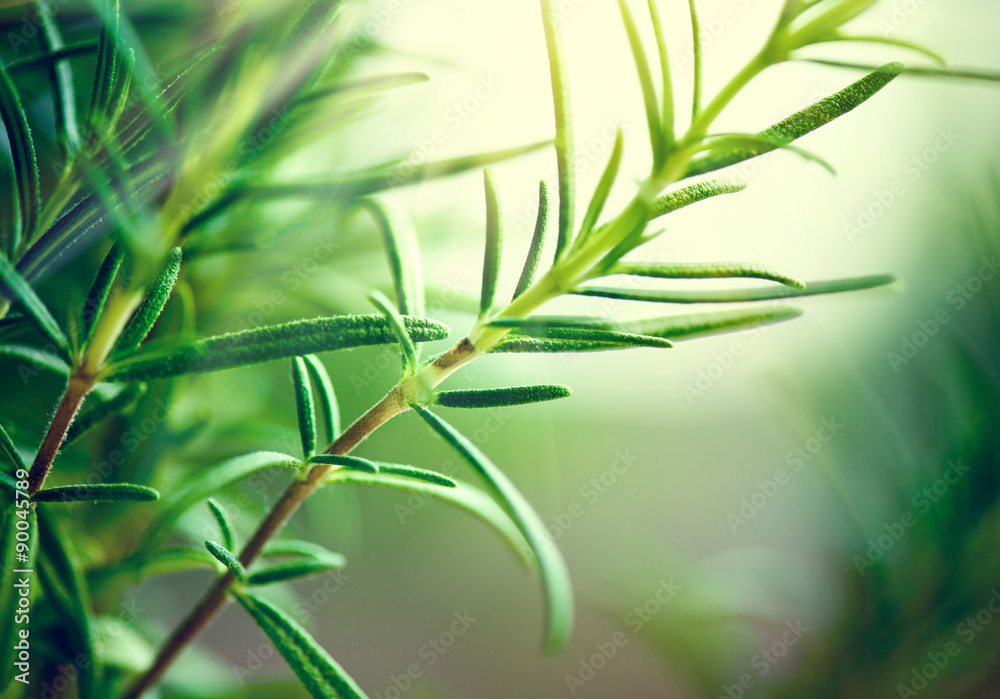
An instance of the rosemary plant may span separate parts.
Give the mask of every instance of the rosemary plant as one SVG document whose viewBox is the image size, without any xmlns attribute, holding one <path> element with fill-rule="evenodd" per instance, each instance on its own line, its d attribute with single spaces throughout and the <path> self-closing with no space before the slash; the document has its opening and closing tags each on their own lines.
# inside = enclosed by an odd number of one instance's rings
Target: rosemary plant
<svg viewBox="0 0 1000 699">
<path fill-rule="evenodd" d="M 49 0 L 21 3 L 25 20 L 40 24 L 29 55 L 0 64 L 0 110 L 10 146 L 10 186 L 0 191 L 0 353 L 34 372 L 52 374 L 65 387 L 36 450 L 26 448 L 35 437 L 18 424 L 0 430 L 4 513 L 2 601 L 9 606 L 15 570 L 36 570 L 31 596 L 15 602 L 25 619 L 36 613 L 31 638 L 62 632 L 60 643 L 35 646 L 34 662 L 52 665 L 77 657 L 76 692 L 80 698 L 143 696 L 226 603 L 234 600 L 253 617 L 313 697 L 364 697 L 364 691 L 308 633 L 258 589 L 344 566 L 344 558 L 310 542 L 276 539 L 304 500 L 333 482 L 418 492 L 461 507 L 493 527 L 541 580 L 546 602 L 544 647 L 558 651 L 571 635 L 573 602 L 566 565 L 528 501 L 488 456 L 442 417 L 440 408 L 487 408 L 553 400 L 570 394 L 561 384 L 439 391 L 454 371 L 486 355 L 670 348 L 675 341 L 786 320 L 800 314 L 789 298 L 872 288 L 892 283 L 892 275 L 806 282 L 766 266 L 728 263 L 683 264 L 643 262 L 640 248 L 657 236 L 656 221 L 683 207 L 744 189 L 734 182 L 695 178 L 780 148 L 822 163 L 793 142 L 857 108 L 906 70 L 900 63 L 872 66 L 856 82 L 758 133 L 713 132 L 713 122 L 754 77 L 808 46 L 836 41 L 883 42 L 939 63 L 937 54 L 913 43 L 847 34 L 842 27 L 876 0 L 787 0 L 760 51 L 715 95 L 703 101 L 696 2 L 689 0 L 695 47 L 694 92 L 689 109 L 675 103 L 669 56 L 655 0 L 648 1 L 644 20 L 618 0 L 647 115 L 651 169 L 621 211 L 604 210 L 617 178 L 625 142 L 620 131 L 603 177 L 588 200 L 577 188 L 567 64 L 551 0 L 540 1 L 556 117 L 554 147 L 558 168 L 552 237 L 549 231 L 549 186 L 540 183 L 537 224 L 523 266 L 506 268 L 501 195 L 489 168 L 483 170 L 487 215 L 479 313 L 448 351 L 424 358 L 422 344 L 447 338 L 452 330 L 426 314 L 417 239 L 378 192 L 486 166 L 553 143 L 536 144 L 408 168 L 391 163 L 290 182 L 279 167 L 289 155 L 360 115 L 380 92 L 427 79 L 417 72 L 358 79 L 348 70 L 371 46 L 358 31 L 364 7 L 339 0 L 312 0 L 287 4 L 241 3 L 221 12 L 194 57 L 165 77 L 138 41 L 140 33 L 116 0 L 96 2 L 99 33 L 69 42 Z M 60 474 L 60 452 L 103 422 L 129 412 L 173 378 L 289 359 L 302 447 L 301 455 L 262 451 L 234 456 L 179 483 L 151 469 L 144 482 L 72 482 Z M 173 303 L 190 319 L 193 309 L 184 270 L 204 259 L 266 244 L 269 225 L 288 235 L 315 218 L 261 211 L 260 204 L 291 199 L 304 203 L 311 215 L 328 207 L 370 213 L 385 245 L 395 298 L 372 292 L 370 312 L 324 316 L 207 337 L 195 335 L 192 322 L 165 324 L 160 315 Z M 164 641 L 149 667 L 125 668 L 103 655 L 93 642 L 95 603 L 148 576 L 205 566 L 218 572 L 205 596 Z M 400 379 L 383 398 L 343 429 L 323 353 L 369 345 L 395 345 L 402 359 Z M 461 482 L 427 469 L 352 456 L 354 448 L 396 415 L 411 410 L 470 467 L 479 484 Z M 213 496 L 262 470 L 287 468 L 291 483 L 244 543 Z M 541 313 L 547 302 L 568 295 L 598 296 L 659 304 L 782 301 L 718 311 L 654 314 L 640 320 Z M 81 518 L 66 502 L 120 503 L 121 523 L 144 523 L 136 540 L 110 547 L 104 559 L 85 566 L 79 559 Z M 64 319 L 49 309 L 33 287 L 91 248 L 105 253 L 91 286 Z M 15 696 L 39 682 L 29 663 L 17 664 L 20 622 L 4 627 L 0 681 Z M 167 546 L 180 516 L 195 506 L 209 508 L 219 535 L 194 549 Z M 751 279 L 766 283 L 743 290 L 646 290 L 622 279 Z M 21 88 L 35 73 L 45 75 L 52 106 L 51 128 L 35 123 Z M 96 64 L 86 110 L 76 80 L 90 55 Z M 652 63 L 637 29 L 650 21 L 657 39 Z M 500 275 L 518 274 L 512 299 L 498 295 Z M 962 75 L 940 64 L 924 72 Z"/>
</svg>

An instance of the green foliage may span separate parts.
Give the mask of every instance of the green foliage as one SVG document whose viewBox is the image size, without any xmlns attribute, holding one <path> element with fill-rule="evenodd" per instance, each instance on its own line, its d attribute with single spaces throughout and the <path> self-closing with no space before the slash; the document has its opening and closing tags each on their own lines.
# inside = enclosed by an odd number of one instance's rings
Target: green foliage
<svg viewBox="0 0 1000 699">
<path fill-rule="evenodd" d="M 553 140 L 440 160 L 367 162 L 352 130 L 399 90 L 430 79 L 418 70 L 369 75 L 354 61 L 371 51 L 371 37 L 356 35 L 355 4 L 331 0 L 295 0 L 286 7 L 253 2 L 223 13 L 198 2 L 166 10 L 95 0 L 93 17 L 66 22 L 49 0 L 9 4 L 10 21 L 39 22 L 30 54 L 0 65 L 0 113 L 9 144 L 10 184 L 0 196 L 0 357 L 46 378 L 23 389 L 13 380 L 0 434 L 0 488 L 7 511 L 0 539 L 0 611 L 11 605 L 17 521 L 28 521 L 30 559 L 38 574 L 32 648 L 43 668 L 77 666 L 73 697 L 139 699 L 229 597 L 237 598 L 313 697 L 365 697 L 361 689 L 306 631 L 247 587 L 278 584 L 340 568 L 346 559 L 310 541 L 272 541 L 306 499 L 330 485 L 396 490 L 404 498 L 445 502 L 488 524 L 527 567 L 538 570 L 545 595 L 545 646 L 557 650 L 569 643 L 574 599 L 565 561 L 529 502 L 480 448 L 426 406 L 497 409 L 567 397 L 571 390 L 557 383 L 439 391 L 438 386 L 482 355 L 670 348 L 678 340 L 756 327 L 797 317 L 802 311 L 786 303 L 652 317 L 582 315 L 572 307 L 586 295 L 649 303 L 749 303 L 870 289 L 894 282 L 888 274 L 811 282 L 759 264 L 644 262 L 641 247 L 661 234 L 649 224 L 684 207 L 746 188 L 740 183 L 687 180 L 781 148 L 820 162 L 793 142 L 856 109 L 902 73 L 998 81 L 994 72 L 948 67 L 935 51 L 905 39 L 853 34 L 842 25 L 873 5 L 875 0 L 788 0 L 760 51 L 712 96 L 704 95 L 702 36 L 696 0 L 688 2 L 692 33 L 691 124 L 679 132 L 671 60 L 656 0 L 646 0 L 657 61 L 643 47 L 643 22 L 624 0 L 618 5 L 648 128 L 650 172 L 637 184 L 622 170 L 629 136 L 619 129 L 606 166 L 577 227 L 578 193 L 569 68 L 556 0 L 540 0 L 554 116 Z M 446 339 L 450 328 L 427 315 L 421 245 L 436 231 L 419 230 L 389 190 L 483 169 L 486 237 L 478 313 L 452 348 L 421 361 L 421 343 Z M 932 68 L 886 63 L 840 91 L 759 132 L 715 132 L 714 121 L 760 72 L 786 60 L 808 60 L 857 69 L 866 65 L 798 55 L 800 50 L 849 43 L 875 44 L 935 61 Z M 122 625 L 130 642 L 111 647 L 96 641 L 127 586 L 148 578 L 201 568 L 222 571 L 190 618 L 161 647 L 152 673 L 145 652 L 122 653 L 157 625 Z M 491 165 L 550 146 L 555 152 L 559 211 L 553 257 L 544 262 L 550 200 L 547 184 L 540 182 L 535 227 L 509 304 L 501 300 L 504 213 Z M 260 326 L 282 300 L 238 331 L 234 309 L 211 298 L 252 298 L 259 280 L 241 275 L 245 261 L 267 245 L 277 271 L 332 226 L 337 249 L 327 268 L 303 284 L 280 281 L 295 304 Z M 472 485 L 430 469 L 354 456 L 350 452 L 393 417 L 410 409 L 470 467 L 482 484 Z M 314 353 L 398 344 L 403 361 L 400 379 L 344 429 L 331 375 Z M 288 422 L 280 418 L 237 426 L 217 417 L 268 404 L 272 396 L 248 380 L 237 395 L 225 394 L 226 379 L 177 378 L 289 358 L 303 458 L 268 450 Z M 380 314 L 362 314 L 351 294 L 369 239 L 381 243 L 389 271 L 369 297 Z M 223 505 L 242 484 L 240 516 L 268 510 L 242 549 Z M 648 288 L 637 284 L 737 278 L 774 283 L 746 289 Z M 191 59 L 172 65 L 161 45 L 198 22 Z M 204 501 L 218 530 L 192 536 L 190 510 Z M 10 683 L 10 624 L 2 628 L 0 680 Z M 372 217 L 378 236 L 355 235 L 359 209 Z M 91 483 L 78 464 L 90 464 L 121 483 Z M 310 149 L 333 142 L 334 163 L 316 162 Z M 40 444 L 29 468 L 9 435 L 25 448 Z M 620 211 L 607 211 L 611 193 L 629 195 Z M 330 363 L 335 379 L 357 385 L 355 376 Z M 174 535 L 186 537 L 206 545 L 163 545 Z M 118 502 L 124 506 L 61 506 L 68 502 Z M 41 488 L 48 472 L 69 485 Z M 553 315 L 539 312 L 553 300 L 567 307 Z M 96 269 L 95 248 L 112 243 Z M 415 462 L 424 445 L 405 444 Z M 79 439 L 104 423 L 99 439 Z M 258 568 L 258 558 L 290 559 Z M 65 387 L 61 401 L 46 384 Z"/>
<path fill-rule="evenodd" d="M 298 421 L 300 436 L 304 457 L 308 458 L 315 452 L 316 442 L 315 408 L 313 394 L 307 372 L 305 361 L 300 357 L 292 357 L 292 373 Z"/>
<path fill-rule="evenodd" d="M 315 640 L 305 630 L 289 617 L 268 602 L 247 591 L 236 592 L 236 599 L 268 637 L 314 699 L 366 699 L 366 695 L 357 685 Z"/>
</svg>

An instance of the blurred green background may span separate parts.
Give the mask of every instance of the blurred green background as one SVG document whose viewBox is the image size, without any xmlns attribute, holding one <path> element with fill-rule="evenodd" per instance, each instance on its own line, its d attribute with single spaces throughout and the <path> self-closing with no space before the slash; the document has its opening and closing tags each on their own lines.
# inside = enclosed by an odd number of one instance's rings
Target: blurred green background
<svg viewBox="0 0 1000 699">
<path fill-rule="evenodd" d="M 990 84 L 902 77 L 861 109 L 802 141 L 837 167 L 837 175 L 783 152 L 735 169 L 748 191 L 673 214 L 648 255 L 671 261 L 736 260 L 771 264 L 808 280 L 888 271 L 903 279 L 893 290 L 805 300 L 806 316 L 772 328 L 681 343 L 673 350 L 556 357 L 490 356 L 452 378 L 447 387 L 553 382 L 574 387 L 570 400 L 487 413 L 447 415 L 523 488 L 567 558 L 577 593 L 578 626 L 571 647 L 555 658 L 540 652 L 541 598 L 535 582 L 486 528 L 444 505 L 342 487 L 313 497 L 290 526 L 349 558 L 345 572 L 285 588 L 283 601 L 373 697 L 602 698 L 785 696 L 876 697 L 995 697 L 1000 627 L 988 605 L 1000 582 L 992 541 L 998 530 L 997 434 L 1000 273 L 1000 181 L 995 174 L 1000 90 Z M 432 79 L 375 99 L 345 127 L 282 166 L 291 175 L 349 169 L 401 156 L 415 163 L 542 140 L 553 133 L 548 76 L 537 2 L 391 1 L 369 5 L 375 46 L 353 68 L 359 74 L 421 69 Z M 231 257 L 205 257 L 186 269 L 201 332 L 206 334 L 342 311 L 367 312 L 365 294 L 391 284 L 380 243 L 365 221 L 326 217 L 262 234 L 276 239 Z M 250 449 L 296 450 L 298 437 L 286 363 L 184 379 L 167 423 L 144 433 L 125 468 L 131 475 L 203 467 Z M 593 189 L 611 149 L 610 122 L 626 128 L 625 171 L 638 180 L 645 166 L 642 104 L 615 2 L 567 0 L 560 4 L 570 63 L 583 193 Z M 425 266 L 430 314 L 451 324 L 456 338 L 473 320 L 481 257 L 484 207 L 478 173 L 389 193 L 414 213 Z M 856 21 L 863 33 L 893 32 L 931 45 L 957 65 L 1000 66 L 1000 6 L 987 0 L 885 2 Z M 286 681 L 290 673 L 246 615 L 231 607 L 172 672 L 164 696 L 193 696 L 216 687 Z M 790 63 L 767 72 L 722 116 L 720 130 L 759 129 L 854 80 L 852 71 Z M 782 2 L 700 1 L 706 44 L 706 93 L 711 93 L 757 49 Z M 125 5 L 155 60 L 175 58 L 226 17 L 224 4 L 136 2 Z M 530 236 L 538 178 L 554 179 L 553 153 L 544 150 L 495 167 L 506 207 L 509 257 L 500 289 L 509 294 Z M 399 360 L 389 348 L 326 355 L 346 420 L 355 418 L 393 386 Z M 365 443 L 358 454 L 468 476 L 413 415 L 403 415 Z M 126 592 L 142 610 L 134 623 L 155 643 L 197 599 L 209 576 L 192 574 L 153 579 Z M 241 533 L 248 534 L 285 481 L 249 481 L 226 497 Z M 662 5 L 682 95 L 689 90 L 686 4 L 672 0 Z M 59 388 L 38 379 L 20 402 L 4 401 L 5 416 L 26 425 L 49 410 Z M 88 283 L 98 262 L 93 249 L 41 288 L 48 298 Z M 64 456 L 83 470 L 123 438 L 114 426 Z M 907 53 L 844 46 L 823 55 L 887 62 Z M 640 315 L 639 306 L 571 300 L 558 306 Z M 211 526 L 207 509 L 181 522 L 195 541 Z M 294 696 L 282 685 L 256 690 L 256 696 Z M 139 409 L 149 412 L 165 397 L 154 389 Z M 612 193 L 611 209 L 631 196 L 623 186 Z M 282 205 L 272 216 L 295 215 L 295 205 Z"/>
</svg>

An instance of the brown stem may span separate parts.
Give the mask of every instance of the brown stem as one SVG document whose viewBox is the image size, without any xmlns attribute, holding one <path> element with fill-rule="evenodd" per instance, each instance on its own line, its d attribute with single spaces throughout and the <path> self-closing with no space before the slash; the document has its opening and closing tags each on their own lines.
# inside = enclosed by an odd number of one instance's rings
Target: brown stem
<svg viewBox="0 0 1000 699">
<path fill-rule="evenodd" d="M 41 488 L 61 447 L 70 426 L 84 399 L 94 385 L 89 378 L 73 374 L 70 378 L 65 392 L 55 412 L 29 471 L 28 480 L 28 494 L 32 495 Z"/>
<path fill-rule="evenodd" d="M 408 401 L 419 389 L 422 379 L 434 385 L 481 354 L 480 350 L 466 337 L 413 378 L 395 387 L 378 403 L 358 419 L 324 451 L 328 454 L 344 455 L 349 453 L 373 432 L 393 417 L 409 409 Z M 228 600 L 228 591 L 236 579 L 230 571 L 218 577 L 210 589 L 164 644 L 151 667 L 131 686 L 122 699 L 139 699 L 143 693 L 157 684 L 164 673 L 184 648 L 193 641 L 221 610 Z M 291 483 L 259 526 L 240 554 L 239 561 L 248 568 L 261 553 L 268 542 L 277 534 L 306 498 L 321 485 L 323 477 L 332 469 L 330 465 L 316 464 L 309 470 L 304 479 Z"/>
<path fill-rule="evenodd" d="M 149 670 L 135 682 L 122 699 L 137 699 L 156 684 L 173 661 L 189 642 L 194 640 L 224 606 L 228 599 L 228 592 L 235 579 L 231 572 L 227 572 L 219 576 L 199 603 L 188 615 L 163 646 Z M 297 480 L 290 484 L 238 556 L 245 567 L 250 566 L 263 550 L 266 544 L 276 535 L 305 499 L 317 489 L 331 466 L 316 463 L 302 480 Z M 398 385 L 378 403 L 356 421 L 327 448 L 325 453 L 342 455 L 350 452 L 369 435 L 394 416 L 408 409 Z"/>
</svg>

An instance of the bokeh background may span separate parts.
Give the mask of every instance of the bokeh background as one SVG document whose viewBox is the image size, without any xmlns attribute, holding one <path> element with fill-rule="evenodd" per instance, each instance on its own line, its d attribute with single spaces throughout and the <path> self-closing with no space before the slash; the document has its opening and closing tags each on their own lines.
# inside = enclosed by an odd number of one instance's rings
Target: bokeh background
<svg viewBox="0 0 1000 699">
<path fill-rule="evenodd" d="M 989 605 L 1000 584 L 993 540 L 998 531 L 997 431 L 1000 216 L 997 205 L 1000 88 L 990 83 L 903 77 L 855 112 L 801 141 L 836 166 L 836 177 L 790 153 L 776 153 L 732 170 L 749 189 L 672 214 L 647 255 L 670 261 L 744 261 L 771 264 L 807 280 L 886 271 L 902 280 L 891 289 L 803 300 L 804 317 L 766 329 L 684 342 L 668 352 L 648 350 L 566 357 L 490 356 L 450 379 L 449 388 L 554 381 L 575 389 L 568 400 L 502 411 L 447 414 L 517 483 L 542 516 L 568 561 L 577 594 L 577 628 L 568 650 L 552 658 L 540 652 L 542 598 L 535 582 L 486 528 L 444 505 L 344 487 L 313 497 L 290 526 L 348 557 L 349 567 L 335 577 L 303 581 L 274 593 L 373 697 L 604 698 L 785 696 L 793 697 L 1000 697 L 999 623 Z M 419 69 L 432 79 L 379 97 L 333 135 L 282 166 L 299 177 L 401 157 L 416 163 L 547 139 L 554 131 L 548 73 L 537 2 L 393 1 L 370 4 L 373 47 L 352 69 L 361 75 Z M 187 269 L 199 332 L 210 333 L 340 311 L 366 312 L 368 290 L 391 287 L 383 253 L 366 221 L 330 215 L 230 257 L 205 257 Z M 288 366 L 279 364 L 186 379 L 166 423 L 144 437 L 129 466 L 137 474 L 207 466 L 253 447 L 295 451 L 298 439 Z M 648 164 L 641 96 L 615 2 L 566 0 L 560 5 L 570 64 L 582 193 L 590 193 L 610 153 L 614 124 L 626 129 L 624 172 L 608 210 L 627 201 Z M 386 194 L 409 207 L 417 226 L 432 312 L 459 333 L 472 322 L 478 292 L 485 209 L 477 172 Z M 163 696 L 193 696 L 238 684 L 231 697 L 297 696 L 285 664 L 240 609 L 231 607 L 171 673 Z M 857 33 L 903 35 L 934 47 L 954 64 L 1000 67 L 1000 6 L 988 0 L 885 0 L 856 21 Z M 767 71 L 721 116 L 719 130 L 755 131 L 853 81 L 857 72 L 794 62 Z M 708 95 L 754 54 L 782 4 L 779 0 L 701 0 Z M 508 244 L 500 293 L 512 291 L 531 232 L 538 178 L 554 181 L 555 158 L 548 149 L 494 167 L 505 204 Z M 205 25 L 225 20 L 226 4 L 125 3 L 154 56 L 181 56 Z M 326 356 L 346 420 L 357 416 L 393 385 L 399 359 L 378 348 Z M 403 415 L 367 441 L 358 454 L 466 475 L 462 465 L 411 415 Z M 142 611 L 134 624 L 153 644 L 200 595 L 209 575 L 192 573 L 150 580 L 126 591 Z M 674 59 L 678 103 L 685 103 L 691 86 L 686 2 L 660 2 Z M 278 477 L 253 481 L 223 496 L 246 535 L 284 484 Z M 913 58 L 905 50 L 826 46 L 823 56 L 873 62 Z M 641 316 L 639 305 L 571 300 L 553 306 Z M 68 457 L 83 469 L 121 434 L 111 430 Z M 24 415 L 53 401 L 59 387 L 37 384 L 36 400 L 10 408 Z M 209 527 L 208 512 L 192 512 L 181 526 L 195 540 Z M 335 246 L 334 258 L 312 265 L 319 243 Z M 85 256 L 73 263 L 88 280 L 96 263 Z M 156 389 L 140 409 L 155 411 Z M 42 292 L 59 294 L 59 279 Z"/>
</svg>

